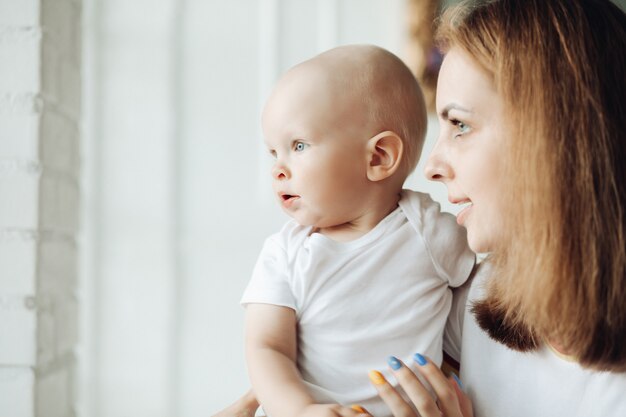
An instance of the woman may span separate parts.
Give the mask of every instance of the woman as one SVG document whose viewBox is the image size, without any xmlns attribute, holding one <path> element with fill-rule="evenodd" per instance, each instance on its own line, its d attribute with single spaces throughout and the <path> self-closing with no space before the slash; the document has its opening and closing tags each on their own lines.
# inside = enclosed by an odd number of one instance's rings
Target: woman
<svg viewBox="0 0 626 417">
<path fill-rule="evenodd" d="M 475 416 L 626 416 L 626 136 L 621 126 L 626 120 L 626 16 L 607 0 L 502 0 L 466 3 L 445 13 L 437 34 L 446 54 L 438 80 L 437 109 L 442 130 L 425 169 L 428 178 L 445 183 L 451 201 L 467 205 L 456 218 L 467 230 L 471 249 L 490 253 L 486 270 L 472 283 L 460 340 L 449 340 L 461 344 L 461 378 L 472 401 Z M 417 366 L 437 392 L 438 402 L 433 401 L 406 366 L 394 372 L 422 417 L 472 415 L 468 400 L 429 362 Z M 390 385 L 378 385 L 382 396 L 398 417 L 416 415 Z M 451 314 L 451 329 L 462 326 Z"/>
<path fill-rule="evenodd" d="M 489 417 L 544 416 L 626 416 L 626 133 L 621 129 L 626 115 L 626 16 L 608 0 L 494 0 L 465 3 L 445 12 L 437 36 L 446 55 L 439 76 L 436 105 L 442 131 L 426 166 L 426 176 L 447 186 L 450 202 L 466 205 L 456 220 L 467 229 L 471 249 L 491 254 L 469 290 L 456 293 L 456 309 L 450 315 L 447 352 L 460 358 L 464 391 L 428 360 L 418 355 L 413 369 L 418 369 L 438 396 L 436 402 L 407 365 L 393 371 L 409 400 L 405 400 L 389 383 L 374 385 L 396 416 L 441 416 L 472 416 Z M 254 401 L 250 393 L 240 404 Z"/>
</svg>

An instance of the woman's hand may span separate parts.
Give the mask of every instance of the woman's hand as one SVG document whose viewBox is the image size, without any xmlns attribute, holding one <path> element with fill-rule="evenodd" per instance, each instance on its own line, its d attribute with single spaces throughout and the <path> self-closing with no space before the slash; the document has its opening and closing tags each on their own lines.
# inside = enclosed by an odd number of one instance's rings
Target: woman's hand
<svg viewBox="0 0 626 417">
<path fill-rule="evenodd" d="M 435 392 L 436 400 L 427 390 L 412 370 L 395 357 L 390 357 L 388 362 L 399 384 L 408 396 L 413 407 L 407 403 L 394 387 L 388 383 L 379 371 L 370 371 L 370 378 L 380 396 L 389 407 L 395 417 L 447 417 L 473 417 L 472 405 L 468 396 L 463 392 L 458 379 L 453 377 L 446 378 L 438 367 L 428 359 L 417 353 L 414 357 L 419 371 Z M 417 415 L 415 409 L 420 413 Z"/>
<path fill-rule="evenodd" d="M 211 417 L 254 417 L 259 404 L 253 391 L 249 389 L 249 391 L 231 405 Z"/>
</svg>

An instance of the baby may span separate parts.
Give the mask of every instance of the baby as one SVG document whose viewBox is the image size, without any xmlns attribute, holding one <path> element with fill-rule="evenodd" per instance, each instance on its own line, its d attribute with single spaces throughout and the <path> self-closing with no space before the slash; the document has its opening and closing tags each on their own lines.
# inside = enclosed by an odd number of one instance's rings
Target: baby
<svg viewBox="0 0 626 417">
<path fill-rule="evenodd" d="M 272 169 L 273 189 L 282 208 L 293 219 L 266 241 L 241 302 L 246 308 L 246 353 L 252 386 L 264 410 L 272 417 L 331 416 L 351 416 L 359 414 L 348 406 L 359 403 L 376 417 L 391 415 L 368 380 L 367 370 L 378 367 L 389 352 L 406 362 L 419 352 L 440 365 L 442 358 L 442 336 L 452 297 L 450 288 L 463 284 L 474 266 L 475 256 L 467 246 L 464 230 L 457 226 L 453 216 L 441 213 L 438 205 L 425 194 L 401 189 L 418 162 L 425 136 L 426 114 L 422 93 L 412 73 L 397 56 L 376 46 L 354 45 L 332 49 L 294 67 L 279 80 L 261 115 L 265 143 L 275 162 Z"/>
</svg>

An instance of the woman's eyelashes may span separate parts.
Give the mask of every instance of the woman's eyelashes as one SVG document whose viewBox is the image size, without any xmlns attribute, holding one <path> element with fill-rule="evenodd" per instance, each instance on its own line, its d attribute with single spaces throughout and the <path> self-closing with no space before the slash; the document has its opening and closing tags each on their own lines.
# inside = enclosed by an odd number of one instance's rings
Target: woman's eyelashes
<svg viewBox="0 0 626 417">
<path fill-rule="evenodd" d="M 450 124 L 453 126 L 453 131 L 455 139 L 456 138 L 463 135 L 468 133 L 470 130 L 470 126 L 464 122 L 457 119 L 449 119 Z"/>
</svg>

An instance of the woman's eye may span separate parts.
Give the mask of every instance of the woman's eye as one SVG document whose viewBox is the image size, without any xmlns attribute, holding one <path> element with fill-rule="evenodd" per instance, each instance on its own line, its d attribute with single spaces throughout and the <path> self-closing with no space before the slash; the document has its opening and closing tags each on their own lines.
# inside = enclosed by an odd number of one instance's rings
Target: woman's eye
<svg viewBox="0 0 626 417">
<path fill-rule="evenodd" d="M 300 152 L 307 148 L 309 145 L 303 142 L 296 142 L 294 145 L 294 149 L 296 152 Z"/>
<path fill-rule="evenodd" d="M 465 123 L 461 121 L 452 119 L 454 120 L 450 120 L 451 124 L 455 126 L 457 133 L 456 131 L 455 137 L 466 133 L 470 131 L 470 127 Z"/>
</svg>

